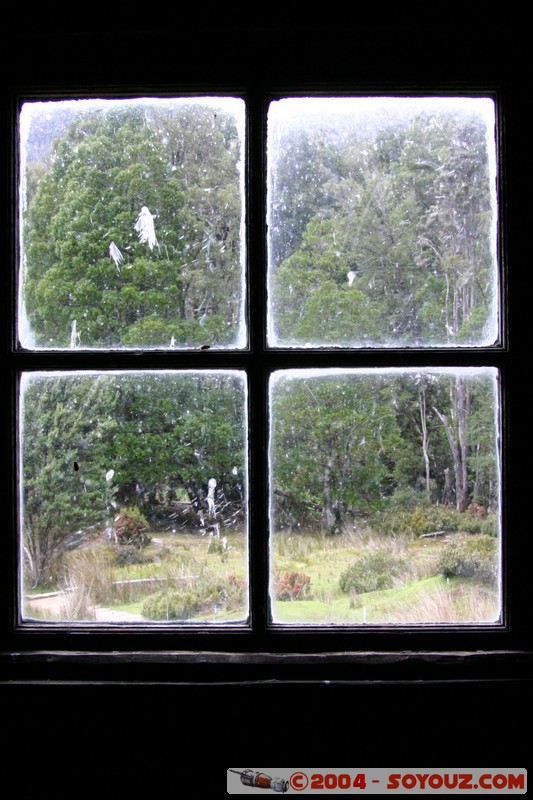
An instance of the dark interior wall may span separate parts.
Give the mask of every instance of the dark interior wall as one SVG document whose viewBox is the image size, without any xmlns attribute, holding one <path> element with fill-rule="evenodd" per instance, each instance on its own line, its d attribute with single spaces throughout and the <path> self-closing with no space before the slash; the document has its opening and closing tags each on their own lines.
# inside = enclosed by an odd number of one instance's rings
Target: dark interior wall
<svg viewBox="0 0 533 800">
<path fill-rule="evenodd" d="M 320 764 L 352 765 L 352 769 L 375 768 L 527 768 L 531 760 L 531 712 L 533 708 L 531 683 L 480 682 L 472 684 L 340 685 L 140 686 L 0 686 L 0 701 L 3 706 L 3 726 L 10 734 L 2 755 L 5 764 L 48 763 L 47 772 L 25 771 L 27 785 L 54 787 L 57 763 L 73 766 L 88 778 L 105 780 L 106 793 L 150 776 L 157 782 L 164 777 L 175 782 L 177 796 L 203 788 L 217 796 L 225 794 L 226 769 L 237 763 L 246 763 L 261 771 L 261 764 L 275 763 L 299 769 L 304 763 L 321 770 Z"/>
</svg>

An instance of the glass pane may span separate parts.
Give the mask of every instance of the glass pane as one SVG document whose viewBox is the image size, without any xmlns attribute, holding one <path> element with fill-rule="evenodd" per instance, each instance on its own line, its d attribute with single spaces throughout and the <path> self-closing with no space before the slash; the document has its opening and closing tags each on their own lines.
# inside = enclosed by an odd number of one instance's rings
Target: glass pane
<svg viewBox="0 0 533 800">
<path fill-rule="evenodd" d="M 21 386 L 21 490 L 22 608 L 24 620 L 84 622 L 150 622 L 225 623 L 245 621 L 248 613 L 247 536 L 247 456 L 246 385 L 244 373 L 229 371 L 190 372 L 30 373 L 23 375 Z"/>
<path fill-rule="evenodd" d="M 492 623 L 500 619 L 500 497 L 498 373 L 492 368 L 437 369 L 290 370 L 273 373 L 270 389 L 271 417 L 271 601 L 273 622 L 287 624 L 330 624 L 359 626 L 363 624 Z"/>
<path fill-rule="evenodd" d="M 308 98 L 286 99 L 271 103 L 268 120 L 269 346 L 388 347 L 485 346 L 498 342 L 498 274 L 496 250 L 497 205 L 496 198 L 495 113 L 493 100 L 481 98 Z"/>
<path fill-rule="evenodd" d="M 24 103 L 20 117 L 21 163 L 20 188 L 22 264 L 18 338 L 24 348 L 213 348 L 246 347 L 244 316 L 244 205 L 243 200 L 244 102 L 237 98 L 200 98 L 159 100 L 146 98 L 127 101 L 95 100 Z"/>
</svg>

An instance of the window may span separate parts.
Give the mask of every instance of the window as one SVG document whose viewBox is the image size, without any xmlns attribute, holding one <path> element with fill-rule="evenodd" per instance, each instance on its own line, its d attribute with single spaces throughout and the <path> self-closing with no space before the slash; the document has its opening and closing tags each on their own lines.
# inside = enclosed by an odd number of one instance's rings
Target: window
<svg viewBox="0 0 533 800">
<path fill-rule="evenodd" d="M 499 342 L 495 112 L 493 99 L 478 97 L 375 97 L 282 98 L 270 104 L 268 115 L 269 201 L 269 345 L 286 347 L 411 348 L 489 346 Z"/>
<path fill-rule="evenodd" d="M 498 435 L 498 374 L 494 368 L 294 369 L 274 372 L 271 381 L 271 592 L 276 622 L 326 625 L 486 623 L 500 622 L 500 521 Z M 411 476 L 417 450 L 426 472 L 412 481 L 402 476 L 405 469 Z M 472 484 L 487 491 L 485 506 L 472 500 Z M 444 444 L 446 466 L 439 477 L 436 452 Z M 446 403 L 445 413 L 435 404 Z"/>
<path fill-rule="evenodd" d="M 27 372 L 22 375 L 21 392 L 20 515 L 22 572 L 21 612 L 24 619 L 69 623 L 163 621 L 229 622 L 247 619 L 247 438 L 245 373 L 235 370 L 125 370 L 93 372 Z"/>
<path fill-rule="evenodd" d="M 499 343 L 495 113 L 492 98 L 309 97 L 273 100 L 268 106 L 268 348 L 305 349 L 311 356 L 325 346 L 346 348 L 356 363 L 358 350 L 395 349 L 397 367 L 386 369 L 273 370 L 269 376 L 268 420 L 270 435 L 267 617 L 274 624 L 344 625 L 501 622 L 501 567 L 499 423 L 499 374 L 496 367 L 410 367 L 402 358 L 407 348 L 482 348 Z M 109 370 L 105 364 L 114 351 L 161 351 L 163 364 L 176 352 L 207 349 L 216 354 L 247 347 L 244 202 L 245 101 L 234 97 L 186 97 L 27 102 L 21 107 L 20 248 L 18 340 L 23 351 L 101 352 L 102 371 L 23 372 L 20 389 L 20 483 L 21 614 L 24 623 L 230 624 L 248 622 L 248 460 L 256 458 L 247 443 L 247 370 Z"/>
<path fill-rule="evenodd" d="M 161 349 L 211 347 L 241 348 L 246 344 L 244 318 L 244 272 L 245 246 L 243 234 L 244 102 L 238 98 L 191 97 L 166 99 L 148 98 L 31 102 L 23 104 L 20 115 L 22 268 L 18 336 L 24 349 Z"/>
<path fill-rule="evenodd" d="M 38 210 L 22 251 L 27 280 L 17 318 L 19 342 L 11 351 L 13 400 L 19 401 L 19 510 L 14 528 L 21 530 L 34 492 L 43 493 L 48 472 L 59 471 L 65 499 L 55 489 L 47 504 L 61 524 L 61 554 L 88 556 L 96 502 L 105 546 L 127 567 L 128 579 L 112 578 L 116 594 L 164 579 L 161 552 L 169 546 L 150 520 L 151 555 L 141 546 L 147 521 L 131 506 L 144 493 L 163 527 L 194 512 L 195 537 L 222 570 L 210 573 L 199 559 L 173 558 L 173 581 L 190 582 L 189 605 L 172 611 L 169 591 L 150 591 L 153 618 L 95 618 L 69 610 L 47 620 L 34 615 L 35 597 L 26 598 L 29 577 L 23 579 L 12 620 L 14 641 L 76 648 L 89 637 L 96 649 L 174 650 L 215 654 L 352 652 L 408 646 L 423 649 L 486 647 L 509 636 L 506 397 L 512 377 L 508 355 L 505 288 L 500 238 L 502 220 L 494 217 L 494 194 L 480 199 L 466 189 L 473 173 L 467 148 L 427 153 L 445 145 L 440 120 L 433 121 L 425 142 L 420 128 L 380 131 L 381 148 L 399 152 L 393 170 L 383 155 L 365 165 L 325 141 L 307 140 L 303 164 L 331 171 L 311 187 L 326 194 L 318 208 L 308 206 L 301 168 L 285 159 L 284 197 L 271 205 L 268 113 L 291 94 L 272 91 L 231 93 L 246 111 L 246 165 L 236 151 L 244 129 L 226 125 L 217 103 L 203 107 L 201 95 L 188 102 L 221 139 L 197 138 L 196 176 L 187 193 L 173 177 L 181 167 L 178 135 L 165 111 L 157 120 L 160 137 L 145 139 L 137 132 L 117 146 L 117 216 L 122 224 L 93 226 L 102 195 L 80 177 L 86 158 L 107 159 L 121 123 L 114 119 L 113 137 L 105 138 L 105 113 L 89 120 L 90 131 L 77 130 L 79 162 L 73 147 L 64 147 L 53 182 L 34 171 L 23 192 L 48 184 L 49 196 Z M 440 616 L 405 598 L 406 613 L 394 618 L 361 600 L 361 595 L 392 592 L 410 570 L 403 552 L 383 553 L 367 538 L 363 553 L 394 557 L 383 566 L 371 565 L 363 579 L 344 562 L 333 577 L 349 616 L 308 615 L 305 539 L 295 528 L 307 513 L 329 548 L 337 541 L 335 527 L 363 511 L 384 516 L 393 497 L 398 516 L 382 526 L 407 524 L 443 552 L 442 585 L 486 579 L 488 602 L 480 616 Z M 403 226 L 393 242 L 395 257 L 387 261 L 381 248 L 394 216 L 412 222 L 415 203 L 425 204 L 423 223 Z M 163 259 L 191 267 L 177 293 L 153 257 L 166 248 Z M 331 458 L 342 451 L 345 464 L 331 464 L 323 440 L 311 440 L 320 429 L 333 434 L 345 412 L 360 419 L 333 436 Z M 421 497 L 444 501 L 447 491 L 462 518 L 423 515 Z M 461 210 L 471 227 L 456 223 L 447 200 L 456 190 L 453 167 L 465 169 Z M 32 554 L 29 540 L 13 540 L 12 567 L 26 545 L 27 575 L 38 579 L 39 545 Z M 462 237 L 481 252 L 482 273 L 471 275 L 460 260 Z M 412 312 L 402 315 L 402 291 L 385 303 L 385 287 L 411 280 Z M 460 411 L 469 415 L 470 484 L 465 487 Z M 85 247 L 98 249 L 87 278 L 72 268 Z M 327 607 L 331 588 L 312 575 L 315 606 Z M 431 233 L 447 218 L 448 265 Z M 471 552 L 452 550 L 454 530 L 483 545 Z M 182 215 L 177 229 L 157 204 L 160 191 Z M 208 159 L 218 145 L 226 160 L 209 186 Z M 152 175 L 139 174 L 132 147 L 154 158 Z M 62 253 L 57 281 L 43 268 L 52 246 Z M 400 275 L 401 251 L 418 246 L 411 275 Z M 299 267 L 310 254 L 322 258 L 307 283 Z M 496 144 L 501 145 L 498 93 L 482 94 L 495 108 Z M 495 148 L 485 167 L 494 188 L 499 153 Z M 194 591 L 195 565 L 210 585 L 200 596 Z M 167 316 L 169 298 L 182 307 L 179 327 Z M 295 220 L 291 230 L 279 228 L 283 203 Z M 60 589 L 81 605 L 84 594 L 68 582 Z M 369 228 L 364 241 L 349 241 L 357 222 Z M 163 144 L 168 171 L 154 189 Z M 343 468 L 356 479 L 351 491 L 340 491 Z M 43 465 L 37 458 L 56 436 L 53 457 Z M 448 470 L 435 477 L 432 447 Z M 343 209 L 344 216 L 327 215 L 328 202 Z M 385 321 L 398 338 L 380 339 Z M 413 184 L 402 206 L 401 180 Z M 326 453 L 319 479 L 311 467 Z M 433 295 L 420 275 L 432 272 Z M 346 319 L 361 327 L 353 341 Z M 379 228 L 379 247 L 371 253 L 372 235 Z M 441 179 L 442 197 L 428 194 Z M 150 478 L 149 458 L 162 480 Z M 408 159 L 417 159 L 417 173 L 409 172 Z M 356 441 L 362 458 L 350 462 Z M 156 199 L 156 205 L 142 201 L 143 192 Z M 219 530 L 231 518 L 239 527 Z M 171 467 L 178 457 L 188 469 Z M 398 99 L 400 91 L 378 96 Z M 370 135 L 363 147 L 377 146 Z M 33 458 L 33 473 L 23 472 Z"/>
<path fill-rule="evenodd" d="M 271 103 L 268 116 L 269 242 L 268 342 L 271 347 L 318 352 L 324 348 L 350 350 L 357 365 L 359 350 L 395 349 L 394 368 L 307 369 L 274 370 L 270 381 L 271 447 L 270 585 L 274 621 L 285 624 L 346 625 L 499 621 L 500 617 L 500 561 L 499 370 L 431 366 L 431 349 L 439 347 L 476 349 L 496 346 L 500 340 L 497 241 L 496 163 L 494 103 L 489 97 L 346 97 L 282 98 Z M 428 361 L 414 371 L 404 353 L 415 347 Z M 483 451 L 483 464 L 490 467 L 483 478 L 474 463 Z"/>
<path fill-rule="evenodd" d="M 109 371 L 109 353 L 119 351 L 237 351 L 246 346 L 244 203 L 244 101 L 234 97 L 188 97 L 85 100 L 24 103 L 20 114 L 21 146 L 20 220 L 21 250 L 18 337 L 22 349 L 34 352 L 103 352 L 102 370 L 29 372 L 21 374 L 20 401 L 21 611 L 24 621 L 88 623 L 100 621 L 228 623 L 248 619 L 247 434 L 247 380 L 245 371 L 198 369 L 163 369 Z"/>
</svg>

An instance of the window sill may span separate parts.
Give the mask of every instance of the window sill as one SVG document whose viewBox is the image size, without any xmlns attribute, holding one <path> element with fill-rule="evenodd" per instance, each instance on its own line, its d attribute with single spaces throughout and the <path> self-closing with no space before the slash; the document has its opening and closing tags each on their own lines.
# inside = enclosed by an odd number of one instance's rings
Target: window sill
<svg viewBox="0 0 533 800">
<path fill-rule="evenodd" d="M 277 653 L 256 652 L 170 651 L 105 652 L 99 651 L 36 651 L 0 653 L 0 683 L 23 684 L 44 682 L 49 683 L 203 684 L 320 683 L 389 683 L 479 681 L 491 680 L 512 681 L 530 680 L 533 666 L 533 652 L 526 650 L 470 651 L 448 651 L 412 650 L 349 652 Z"/>
</svg>

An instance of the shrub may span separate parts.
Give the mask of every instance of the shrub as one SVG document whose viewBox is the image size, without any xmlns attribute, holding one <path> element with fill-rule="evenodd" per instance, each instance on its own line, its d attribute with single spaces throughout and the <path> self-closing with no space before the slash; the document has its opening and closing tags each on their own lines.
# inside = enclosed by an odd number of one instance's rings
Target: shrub
<svg viewBox="0 0 533 800">
<path fill-rule="evenodd" d="M 380 511 L 372 515 L 370 522 L 373 529 L 388 536 L 412 536 L 411 517 L 411 511 L 400 508 L 392 508 L 382 511 Z"/>
<path fill-rule="evenodd" d="M 276 578 L 275 595 L 277 600 L 288 601 L 306 599 L 310 596 L 311 578 L 304 573 L 292 571 L 294 572 L 285 572 L 283 576 L 277 575 Z"/>
<path fill-rule="evenodd" d="M 396 580 L 407 570 L 407 564 L 404 559 L 398 558 L 383 549 L 365 555 L 347 567 L 340 576 L 339 583 L 341 591 L 348 593 L 352 592 L 363 593 L 391 588 Z"/>
<path fill-rule="evenodd" d="M 475 579 L 493 586 L 497 580 L 498 568 L 497 561 L 498 547 L 497 540 L 490 536 L 480 534 L 469 538 L 460 543 L 452 543 L 445 548 L 438 562 L 438 570 L 446 577 L 466 577 Z"/>
<path fill-rule="evenodd" d="M 418 536 L 436 531 L 455 532 L 462 529 L 464 521 L 462 514 L 455 509 L 447 506 L 432 506 L 424 507 L 418 506 L 410 515 L 408 523 L 413 533 Z"/>
<path fill-rule="evenodd" d="M 148 558 L 139 552 L 139 548 L 133 545 L 124 544 L 117 550 L 115 558 L 115 563 L 120 566 L 149 563 L 152 559 Z"/>
<path fill-rule="evenodd" d="M 196 593 L 186 590 L 180 591 L 172 589 L 170 590 L 162 590 L 146 597 L 142 605 L 141 613 L 146 619 L 161 620 L 183 620 L 188 619 L 194 615 L 198 610 L 199 605 Z"/>
<path fill-rule="evenodd" d="M 418 504 L 415 508 L 392 504 L 387 510 L 378 512 L 372 516 L 372 526 L 386 535 L 410 535 L 419 536 L 437 531 L 480 533 L 497 536 L 498 532 L 498 521 L 495 515 L 480 515 L 467 512 L 462 513 L 449 506 L 423 505 Z"/>
<path fill-rule="evenodd" d="M 150 538 L 148 533 L 149 529 L 149 525 L 147 521 L 138 509 L 132 508 L 126 508 L 121 510 L 114 521 L 114 527 L 117 541 L 120 546 L 131 545 L 138 548 L 144 547 L 149 544 Z"/>
<path fill-rule="evenodd" d="M 373 527 L 388 535 L 410 535 L 419 536 L 425 533 L 430 533 L 436 530 L 444 530 L 450 532 L 459 530 L 459 522 L 461 515 L 454 509 L 442 506 L 422 505 L 407 508 L 391 506 L 388 510 L 378 513 L 372 521 Z"/>
<path fill-rule="evenodd" d="M 388 500 L 388 505 L 391 509 L 404 510 L 408 511 L 413 509 L 421 503 L 421 492 L 413 487 L 404 487 L 395 491 Z"/>
<path fill-rule="evenodd" d="M 484 517 L 473 516 L 469 514 L 463 514 L 463 521 L 461 530 L 473 534 L 483 534 L 488 536 L 497 537 L 498 535 L 498 519 L 496 515 L 489 515 L 483 518 Z"/>
<path fill-rule="evenodd" d="M 146 597 L 142 606 L 141 613 L 145 618 L 158 620 L 186 620 L 202 612 L 219 611 L 223 609 L 227 611 L 240 611 L 243 607 L 246 588 L 246 582 L 238 577 L 233 572 L 222 578 L 211 578 L 207 575 L 203 575 L 194 587 L 172 588 L 164 589 Z"/>
</svg>

